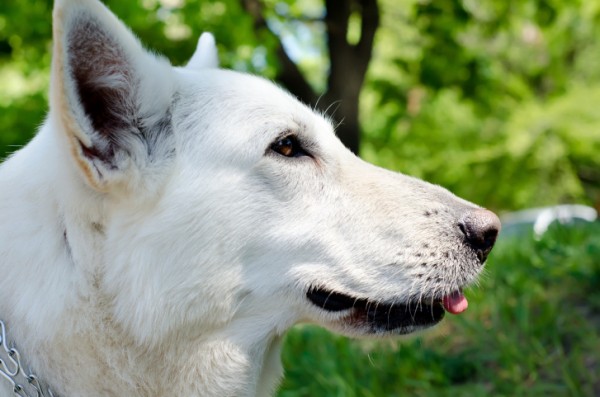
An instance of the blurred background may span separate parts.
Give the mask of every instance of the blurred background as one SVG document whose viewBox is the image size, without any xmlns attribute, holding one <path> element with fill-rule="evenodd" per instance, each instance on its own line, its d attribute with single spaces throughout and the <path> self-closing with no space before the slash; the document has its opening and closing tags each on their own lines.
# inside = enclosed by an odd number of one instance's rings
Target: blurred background
<svg viewBox="0 0 600 397">
<path fill-rule="evenodd" d="M 106 4 L 152 49 L 167 56 L 174 65 L 184 65 L 193 52 L 200 32 L 212 31 L 217 39 L 222 66 L 270 77 L 313 107 L 328 114 L 338 124 L 337 133 L 349 148 L 371 162 L 443 185 L 460 196 L 503 214 L 504 229 L 479 286 L 467 292 L 472 307 L 463 315 L 449 318 L 435 330 L 402 340 L 357 341 L 335 336 L 312 326 L 299 326 L 288 335 L 283 355 L 286 373 L 279 396 L 600 396 L 600 225 L 594 220 L 600 207 L 600 0 L 302 0 L 142 0 L 130 1 L 106 0 Z M 51 0 L 0 2 L 0 160 L 26 143 L 46 116 L 51 52 Z"/>
</svg>

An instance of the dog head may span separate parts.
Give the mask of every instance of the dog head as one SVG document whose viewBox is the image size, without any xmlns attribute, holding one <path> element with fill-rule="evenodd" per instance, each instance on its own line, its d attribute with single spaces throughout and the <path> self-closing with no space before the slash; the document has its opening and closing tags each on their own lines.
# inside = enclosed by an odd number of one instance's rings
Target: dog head
<svg viewBox="0 0 600 397">
<path fill-rule="evenodd" d="M 336 137 L 330 120 L 302 104 L 285 91 L 262 78 L 216 68 L 218 61 L 212 36 L 202 35 L 197 52 L 186 67 L 174 68 L 164 59 L 145 51 L 134 36 L 101 3 L 90 0 L 58 0 L 54 13 L 54 54 L 52 70 L 51 120 L 58 128 L 69 169 L 75 171 L 72 184 L 78 186 L 82 200 L 100 200 L 101 291 L 112 297 L 114 317 L 141 342 L 158 342 L 174 331 L 204 334 L 240 327 L 253 334 L 281 333 L 298 321 L 311 321 L 349 335 L 408 333 L 435 324 L 444 316 L 444 309 L 457 313 L 466 308 L 462 288 L 475 281 L 500 229 L 498 218 L 490 212 L 458 198 L 441 187 L 372 166 L 356 158 Z"/>
</svg>

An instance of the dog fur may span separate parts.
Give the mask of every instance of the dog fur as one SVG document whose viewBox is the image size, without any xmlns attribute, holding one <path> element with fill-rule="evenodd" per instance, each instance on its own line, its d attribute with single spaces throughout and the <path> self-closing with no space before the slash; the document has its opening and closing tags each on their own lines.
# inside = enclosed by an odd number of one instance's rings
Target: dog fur
<svg viewBox="0 0 600 397">
<path fill-rule="evenodd" d="M 338 140 L 328 119 L 312 111 L 276 85 L 259 77 L 219 69 L 213 37 L 205 34 L 187 67 L 173 68 L 166 59 L 145 51 L 133 34 L 100 2 L 93 0 L 57 0 L 54 9 L 54 42 L 49 115 L 33 140 L 0 165 L 0 314 L 28 366 L 60 396 L 265 396 L 273 394 L 282 372 L 279 357 L 282 335 L 297 322 L 312 322 L 347 335 L 391 335 L 425 328 L 417 325 L 397 329 L 377 328 L 353 316 L 353 310 L 325 310 L 306 298 L 310 289 L 321 288 L 372 302 L 408 303 L 438 300 L 474 281 L 483 266 L 475 251 L 466 246 L 457 222 L 480 207 L 459 199 L 441 187 L 372 166 L 355 157 Z M 289 157 L 277 144 L 291 136 L 296 153 Z M 12 396 L 12 390 L 0 379 L 0 396 Z"/>
</svg>

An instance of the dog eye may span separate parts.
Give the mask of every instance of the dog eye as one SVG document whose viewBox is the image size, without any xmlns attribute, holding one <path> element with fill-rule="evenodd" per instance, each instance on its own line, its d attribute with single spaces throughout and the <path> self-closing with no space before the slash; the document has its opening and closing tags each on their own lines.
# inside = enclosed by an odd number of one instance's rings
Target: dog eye
<svg viewBox="0 0 600 397">
<path fill-rule="evenodd" d="M 279 139 L 273 143 L 270 147 L 270 149 L 279 154 L 286 157 L 296 157 L 307 156 L 309 155 L 302 147 L 294 135 L 290 135 L 283 138 Z"/>
</svg>

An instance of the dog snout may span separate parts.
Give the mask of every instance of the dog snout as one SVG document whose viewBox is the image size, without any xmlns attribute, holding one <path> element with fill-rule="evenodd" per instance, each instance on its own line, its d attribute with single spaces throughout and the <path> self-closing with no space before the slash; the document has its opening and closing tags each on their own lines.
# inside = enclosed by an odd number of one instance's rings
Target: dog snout
<svg viewBox="0 0 600 397">
<path fill-rule="evenodd" d="M 495 242 L 501 227 L 500 221 L 497 215 L 490 211 L 485 209 L 470 210 L 464 214 L 459 222 L 459 227 L 465 237 L 466 241 L 475 251 L 481 263 L 485 261 Z"/>
</svg>

